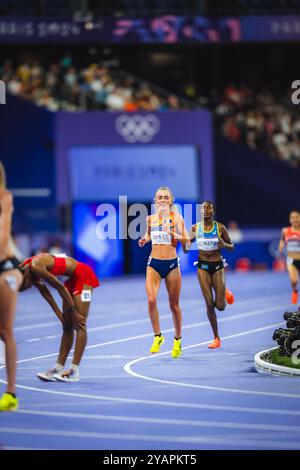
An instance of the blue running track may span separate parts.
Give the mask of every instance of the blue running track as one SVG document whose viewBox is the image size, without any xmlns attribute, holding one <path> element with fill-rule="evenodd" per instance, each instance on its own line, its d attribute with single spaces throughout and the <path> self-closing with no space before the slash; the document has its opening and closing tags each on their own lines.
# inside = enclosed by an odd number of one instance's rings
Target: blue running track
<svg viewBox="0 0 300 470">
<path fill-rule="evenodd" d="M 282 317 L 284 311 L 291 308 L 289 283 L 286 273 L 265 273 L 227 274 L 227 284 L 234 291 L 236 302 L 218 314 L 220 331 L 223 339 L 221 350 L 208 350 L 207 345 L 212 335 L 195 275 L 183 277 L 182 304 L 184 320 L 182 358 L 172 359 L 173 325 L 168 305 L 165 287 L 162 283 L 159 299 L 161 326 L 167 340 L 158 355 L 149 355 L 152 333 L 148 317 L 143 277 L 104 281 L 99 289 L 95 290 L 89 320 L 89 336 L 88 345 L 81 367 L 81 381 L 77 383 L 42 383 L 36 377 L 36 373 L 54 365 L 58 349 L 61 328 L 58 320 L 35 290 L 20 295 L 17 312 L 16 331 L 19 358 L 17 383 L 20 402 L 19 412 L 0 414 L 0 442 L 3 449 L 230 449 L 300 449 L 300 379 L 259 374 L 254 369 L 253 354 L 273 345 L 272 334 L 274 329 L 284 324 Z M 3 366 L 0 370 L 1 389 L 4 390 L 5 372 Z"/>
</svg>

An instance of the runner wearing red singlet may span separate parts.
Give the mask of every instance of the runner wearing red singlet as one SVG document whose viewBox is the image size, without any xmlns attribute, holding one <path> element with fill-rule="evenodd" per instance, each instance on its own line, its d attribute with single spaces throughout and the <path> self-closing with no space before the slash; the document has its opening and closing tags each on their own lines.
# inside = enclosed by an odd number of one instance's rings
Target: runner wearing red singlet
<svg viewBox="0 0 300 470">
<path fill-rule="evenodd" d="M 36 374 L 38 378 L 44 381 L 53 381 L 57 380 L 67 382 L 77 382 L 79 379 L 79 366 L 87 341 L 87 337 L 86 322 L 89 311 L 93 288 L 98 287 L 99 282 L 95 274 L 89 266 L 65 255 L 58 255 L 54 256 L 47 253 L 43 253 L 27 259 L 21 263 L 20 268 L 24 275 L 24 280 L 20 290 L 25 290 L 35 285 L 44 298 L 46 299 L 61 322 L 63 326 L 63 333 L 61 341 L 60 350 L 56 365 L 52 368 L 44 372 Z M 74 354 L 72 364 L 70 369 L 64 372 L 62 371 L 73 344 L 74 338 L 74 329 L 76 332 L 76 338 Z M 57 290 L 63 301 L 62 311 L 61 311 L 45 283 L 45 282 Z M 69 279 L 63 284 L 56 276 L 65 276 Z"/>
<path fill-rule="evenodd" d="M 287 259 L 287 268 L 292 288 L 292 293 L 291 302 L 294 304 L 298 303 L 298 287 L 300 267 L 300 214 L 297 210 L 290 212 L 290 227 L 286 227 L 282 229 L 282 233 L 281 238 L 279 245 L 279 250 L 281 255 L 286 247 Z"/>
</svg>

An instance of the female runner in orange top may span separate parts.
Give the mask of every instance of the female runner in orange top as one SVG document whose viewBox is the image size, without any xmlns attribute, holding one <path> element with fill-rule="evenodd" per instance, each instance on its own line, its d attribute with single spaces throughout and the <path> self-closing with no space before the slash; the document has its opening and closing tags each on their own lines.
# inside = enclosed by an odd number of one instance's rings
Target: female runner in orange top
<svg viewBox="0 0 300 470">
<path fill-rule="evenodd" d="M 157 298 L 162 278 L 164 278 L 169 298 L 169 305 L 172 312 L 175 332 L 172 355 L 175 359 L 181 355 L 181 346 L 182 314 L 179 302 L 181 286 L 181 275 L 178 258 L 176 252 L 177 241 L 184 243 L 189 243 L 189 237 L 182 216 L 178 213 L 177 209 L 173 207 L 174 197 L 171 191 L 168 187 L 161 187 L 156 191 L 155 198 L 155 205 L 156 213 L 147 217 L 147 230 L 143 238 L 139 239 L 139 247 L 144 247 L 146 243 L 152 241 L 152 251 L 147 263 L 146 280 L 146 290 L 148 301 L 148 310 L 154 334 L 154 339 L 150 351 L 152 353 L 157 353 L 164 342 L 164 337 L 161 332 L 157 304 Z"/>
</svg>

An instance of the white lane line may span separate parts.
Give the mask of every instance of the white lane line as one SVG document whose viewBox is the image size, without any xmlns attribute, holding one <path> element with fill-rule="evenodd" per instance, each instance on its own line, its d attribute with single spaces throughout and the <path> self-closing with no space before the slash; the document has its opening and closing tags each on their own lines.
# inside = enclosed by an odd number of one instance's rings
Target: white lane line
<svg viewBox="0 0 300 470">
<path fill-rule="evenodd" d="M 113 329 L 114 328 L 126 326 L 131 326 L 137 324 L 149 323 L 149 319 L 145 314 L 145 318 L 116 323 L 95 327 L 89 329 L 89 332 L 96 331 Z M 14 332 L 25 331 L 40 328 L 52 326 L 57 326 L 59 322 L 55 321 L 46 322 L 30 325 L 18 326 L 14 328 Z M 202 299 L 196 300 L 187 301 L 183 302 L 189 306 L 193 305 L 197 306 Z M 132 312 L 132 307 L 124 308 L 119 309 L 118 307 L 114 307 L 115 311 L 116 309 L 118 314 L 120 309 L 121 310 Z M 160 319 L 171 319 L 171 313 L 168 314 L 160 315 Z M 168 301 L 163 302 L 162 300 L 161 306 L 166 307 L 168 306 Z M 145 312 L 145 300 L 141 305 Z M 60 337 L 60 335 L 54 335 L 50 338 Z M 36 318 L 32 316 L 31 318 Z M 286 304 L 283 306 L 286 307 Z M 136 309 L 136 303 L 135 306 Z"/>
<path fill-rule="evenodd" d="M 291 398 L 300 398 L 300 394 L 296 394 L 272 392 L 266 392 L 253 390 L 237 389 L 224 387 L 220 387 L 187 383 L 154 378 L 134 372 L 131 367 L 137 363 L 146 360 L 152 360 L 157 357 L 166 355 L 171 353 L 171 351 L 166 351 L 168 352 L 159 353 L 152 356 L 145 356 L 131 361 L 124 366 L 124 369 L 128 374 L 141 379 L 165 384 L 198 389 L 218 391 L 230 393 L 233 393 L 262 396 L 269 396 Z M 280 326 L 284 323 L 276 323 L 278 324 L 269 325 L 265 327 L 258 328 L 223 337 L 222 340 L 226 340 L 251 334 Z M 198 347 L 210 343 L 207 341 L 184 347 L 183 349 L 186 350 Z"/>
<path fill-rule="evenodd" d="M 14 328 L 14 332 L 26 331 L 29 330 L 41 328 L 57 325 L 58 322 L 45 322 L 41 323 L 22 326 Z"/>
<path fill-rule="evenodd" d="M 220 323 L 224 323 L 244 318 L 246 318 L 274 312 L 274 307 L 269 307 L 260 309 L 240 314 L 233 315 L 219 318 L 218 321 Z M 153 337 L 153 333 L 149 333 L 143 335 L 131 337 L 124 339 L 116 340 L 96 345 L 95 347 L 99 347 L 101 345 L 105 346 L 119 342 L 130 341 L 134 339 L 149 337 Z M 104 329 L 110 329 L 116 327 L 128 326 L 128 322 L 118 323 L 105 326 L 108 328 L 103 327 L 99 327 L 89 328 L 88 331 L 90 333 L 96 331 L 101 331 Z M 184 325 L 182 329 L 186 330 L 209 325 L 209 320 L 199 322 L 188 325 Z M 134 321 L 130 324 L 145 323 L 149 323 L 149 318 L 146 319 Z M 174 328 L 164 329 L 164 333 L 174 332 Z M 276 309 L 282 308 L 286 307 L 286 304 L 282 305 L 276 306 Z M 60 338 L 62 335 L 53 335 L 52 338 Z M 165 317 L 170 318 L 170 315 L 166 315 Z M 31 340 L 27 340 L 24 342 L 28 342 Z M 86 349 L 90 348 L 88 346 Z"/>
<path fill-rule="evenodd" d="M 164 407 L 169 407 L 202 410 L 209 410 L 227 412 L 248 413 L 287 416 L 300 416 L 300 411 L 296 410 L 266 408 L 245 407 L 239 406 L 217 405 L 204 404 L 181 402 L 164 401 L 123 398 L 119 398 L 107 396 L 88 396 L 84 395 L 85 398 L 92 398 L 96 400 L 117 402 L 118 403 L 124 403 L 128 404 Z M 55 404 L 50 404 L 48 403 L 44 406 L 58 406 Z M 46 390 L 46 392 L 50 393 L 54 392 L 51 390 Z M 44 390 L 38 389 L 33 389 L 39 392 Z M 19 386 L 19 388 L 23 388 L 27 389 L 28 387 Z M 68 393 L 58 393 L 59 394 L 68 395 Z M 34 405 L 30 406 L 40 406 L 40 404 Z M 77 397 L 76 393 L 74 397 Z M 74 394 L 70 395 L 74 396 Z"/>
<path fill-rule="evenodd" d="M 122 343 L 138 339 L 141 339 L 149 337 L 153 338 L 153 333 L 148 333 L 144 334 L 110 341 L 93 345 L 90 345 L 85 348 L 87 350 L 109 345 Z M 257 316 L 263 313 L 267 313 L 274 312 L 274 307 L 256 310 L 242 314 L 234 315 L 226 317 L 221 318 L 218 322 L 226 322 L 238 319 Z M 25 359 L 18 361 L 18 364 L 34 360 L 57 356 L 57 352 L 45 355 L 39 356 L 32 358 Z M 183 330 L 192 329 L 201 326 L 208 325 L 208 321 L 201 322 L 183 326 Z M 164 333 L 173 332 L 175 328 L 170 328 L 165 330 L 164 329 Z M 72 353 L 74 350 L 69 351 Z M 280 306 L 276 307 L 280 309 Z"/>
<path fill-rule="evenodd" d="M 155 418 L 127 416 L 109 415 L 100 415 L 81 413 L 54 412 L 31 410 L 19 410 L 18 414 L 42 416 L 52 417 L 75 418 L 105 421 L 114 421 L 138 423 L 187 426 L 196 427 L 206 427 L 230 429 L 245 429 L 261 431 L 270 431 L 287 432 L 300 433 L 300 426 L 289 425 L 265 424 L 241 423 L 234 422 L 191 420 Z"/>
<path fill-rule="evenodd" d="M 85 360 L 105 359 L 123 359 L 129 356 L 121 355 L 100 355 L 98 356 L 91 356 L 85 357 Z M 130 356 L 133 358 L 135 358 L 135 356 Z"/>
<path fill-rule="evenodd" d="M 300 394 L 293 394 L 270 392 L 263 392 L 239 389 L 233 389 L 222 387 L 216 387 L 194 384 L 187 384 L 179 382 L 169 381 L 148 377 L 134 372 L 131 368 L 132 365 L 138 362 L 160 356 L 170 354 L 171 350 L 166 352 L 157 354 L 154 356 L 148 356 L 137 359 L 128 363 L 124 366 L 124 370 L 129 374 L 138 378 L 141 378 L 145 380 L 168 384 L 169 385 L 183 386 L 185 387 L 202 389 L 219 391 L 223 391 L 231 393 L 235 393 L 264 396 L 276 396 L 290 398 L 300 398 Z M 229 339 L 250 334 L 272 328 L 282 325 L 282 323 L 278 324 L 275 324 L 260 328 L 243 332 L 225 337 L 222 339 Z M 56 392 L 49 390 L 44 390 L 33 387 L 29 387 L 18 385 L 19 388 L 23 388 L 28 390 L 59 394 L 63 394 L 63 392 Z M 57 355 L 55 354 L 50 354 L 48 355 L 25 359 L 17 362 L 20 363 L 27 362 L 38 359 Z M 210 343 L 207 341 L 205 342 L 199 343 L 189 346 L 184 347 L 185 350 L 201 346 Z M 85 349 L 94 348 L 103 345 L 103 342 L 98 345 L 89 346 Z M 122 338 L 124 339 L 114 341 L 119 342 L 128 341 L 130 338 Z M 85 397 L 92 398 L 94 397 L 85 395 Z M 83 394 L 76 394 L 79 396 L 83 397 Z M 136 337 L 131 337 L 130 339 L 136 339 Z M 0 380 L 0 382 L 4 383 L 6 381 Z M 2 365 L 0 370 L 5 367 Z M 68 396 L 77 396 L 73 394 Z"/>
<path fill-rule="evenodd" d="M 106 325 L 95 327 L 89 328 L 88 331 L 89 333 L 94 332 L 100 331 L 104 331 L 115 328 L 131 326 L 140 324 L 149 323 L 149 318 L 145 318 L 145 319 L 134 320 Z M 53 339 L 60 338 L 62 334 L 54 334 L 56 335 L 51 335 L 44 337 L 46 338 L 41 338 L 35 339 L 37 338 L 29 339 L 25 340 L 25 342 L 41 341 L 41 340 L 48 339 Z M 170 319 L 170 314 L 168 315 L 163 315 L 159 318 L 164 319 Z M 53 325 L 57 325 L 57 322 L 53 323 L 51 324 Z M 50 325 L 50 323 L 46 324 L 44 324 L 45 326 Z M 29 329 L 31 328 L 27 328 L 25 329 Z"/>
<path fill-rule="evenodd" d="M 240 439 L 235 439 L 234 442 L 230 438 L 217 438 L 214 436 L 209 437 L 191 436 L 173 436 L 152 434 L 133 434 L 111 433 L 88 432 L 52 430 L 25 428 L 27 429 L 18 428 L 0 427 L 0 432 L 15 434 L 45 436 L 51 436 L 69 438 L 75 437 L 75 438 L 98 439 L 126 441 L 155 442 L 166 442 L 186 444 L 213 444 L 226 445 L 232 447 L 256 447 L 265 449 L 267 448 L 300 449 L 300 442 L 273 441 L 251 440 L 247 438 L 246 440 Z"/>
<path fill-rule="evenodd" d="M 145 318 L 136 320 L 132 320 L 124 322 L 115 323 L 101 326 L 90 328 L 89 332 L 95 331 L 106 330 L 126 326 L 131 326 L 137 324 L 149 323 L 149 318 Z M 52 326 L 57 326 L 59 323 L 56 321 L 49 322 L 45 322 L 31 325 L 17 326 L 14 330 L 16 332 L 25 331 L 35 329 Z M 171 313 L 169 314 L 161 315 L 160 319 L 167 319 L 171 318 Z M 61 337 L 59 335 L 52 335 L 51 338 Z M 132 307 L 131 310 L 132 312 Z"/>
<path fill-rule="evenodd" d="M 180 305 L 183 311 L 189 308 L 194 308 L 205 309 L 205 301 L 201 298 L 201 294 L 199 290 L 199 297 L 191 299 L 181 299 Z M 121 304 L 120 307 L 114 305 L 114 311 L 115 309 L 119 315 L 125 315 L 132 314 L 132 306 L 126 307 L 124 309 L 124 304 Z M 249 299 L 245 300 L 241 300 L 240 297 L 244 294 L 240 294 L 236 296 L 239 309 L 245 305 L 249 308 Z M 279 294 L 268 297 L 268 302 L 276 304 L 282 300 L 282 293 L 280 296 Z M 168 301 L 164 299 L 159 299 L 159 310 L 167 308 L 168 310 L 169 306 Z M 145 299 L 141 302 L 134 302 L 135 311 L 137 307 L 144 311 L 145 311 Z M 266 298 L 262 296 L 255 298 L 255 303 L 259 303 L 261 301 L 265 302 Z M 283 308 L 290 308 L 292 304 L 289 304 L 287 300 Z"/>
<path fill-rule="evenodd" d="M 153 356 L 142 357 L 128 363 L 124 366 L 124 370 L 131 375 L 147 380 L 172 385 L 209 390 L 219 391 L 223 391 L 231 393 L 237 393 L 250 395 L 283 397 L 288 398 L 300 398 L 300 394 L 293 394 L 270 392 L 265 392 L 240 389 L 235 389 L 194 384 L 187 384 L 179 382 L 168 381 L 149 377 L 138 374 L 131 370 L 131 365 L 137 362 L 159 356 L 165 355 L 170 353 L 170 351 L 157 354 Z M 111 399 L 107 397 L 101 397 L 90 395 L 65 392 L 61 392 L 33 387 L 24 386 L 20 385 L 16 385 L 17 387 L 38 392 L 77 397 L 96 399 Z M 278 324 L 275 324 L 253 330 L 249 330 L 225 337 L 222 339 L 230 339 L 250 334 L 272 328 L 282 325 L 282 323 Z M 186 349 L 191 349 L 209 343 L 207 342 L 202 342 L 183 348 Z M 27 361 L 38 359 L 37 357 L 19 361 L 20 362 L 29 362 Z M 113 398 L 113 400 L 123 401 L 121 399 Z M 6 383 L 5 381 L 0 379 L 0 383 Z M 0 366 L 0 370 L 4 368 L 4 366 Z"/>
<path fill-rule="evenodd" d="M 89 329 L 89 332 L 94 331 L 109 330 L 109 329 L 138 324 L 147 323 L 149 322 L 149 318 L 148 317 L 141 319 L 128 321 L 124 322 L 114 323 L 107 325 L 100 326 L 94 327 Z M 17 326 L 14 330 L 15 332 L 19 331 L 23 331 L 30 330 L 36 328 L 40 328 L 58 325 L 57 321 L 53 321 L 51 322 L 38 323 L 33 325 Z M 183 301 L 181 305 L 188 304 L 184 307 L 196 305 L 196 306 L 200 303 L 199 308 L 205 308 L 204 305 L 201 305 L 201 299 L 191 300 Z M 240 315 L 232 315 L 232 319 L 244 318 L 250 315 L 251 316 L 252 312 L 248 312 Z M 269 311 L 274 311 L 274 306 L 260 310 L 261 313 L 266 313 Z M 169 314 L 162 315 L 159 317 L 163 320 L 166 319 L 171 318 L 171 313 Z M 286 303 L 281 305 L 276 305 L 276 309 L 279 308 L 288 308 L 289 304 Z M 219 318 L 219 322 L 228 321 L 229 317 L 224 318 Z M 239 306 L 249 303 L 249 300 L 245 301 L 240 301 Z M 205 321 L 198 324 L 200 326 L 207 325 L 209 321 Z M 52 338 L 56 338 L 60 337 L 60 335 L 53 335 Z M 274 298 L 278 299 L 278 296 L 273 296 Z M 143 301 L 143 308 L 145 304 Z M 166 301 L 166 307 L 168 304 Z M 254 310 L 255 313 L 258 310 Z M 280 300 L 282 297 L 280 295 Z M 132 311 L 132 308 L 129 309 Z"/>
<path fill-rule="evenodd" d="M 80 398 L 85 398 L 97 400 L 112 401 L 116 402 L 140 404 L 144 404 L 160 406 L 169 406 L 182 407 L 194 409 L 211 409 L 227 411 L 247 412 L 256 413 L 280 414 L 289 415 L 291 411 L 287 410 L 278 410 L 241 407 L 220 407 L 212 405 L 202 405 L 196 404 L 161 401 L 145 400 L 139 400 L 124 398 L 120 398 L 105 396 L 99 396 L 66 392 L 61 392 L 48 389 L 41 389 L 36 387 L 32 387 L 17 385 L 18 388 L 34 391 L 41 393 L 47 393 L 56 395 L 77 397 Z M 20 363 L 27 362 L 47 357 L 55 356 L 57 353 L 30 358 L 19 361 L 17 362 Z M 299 398 L 299 395 L 289 395 L 290 398 Z M 0 382 L 5 384 L 7 382 L 0 379 Z M 1 366 L 0 370 L 4 368 L 6 366 Z M 93 345 L 92 347 L 97 347 L 97 345 Z M 186 350 L 189 347 L 185 347 Z M 282 395 L 286 397 L 286 394 Z"/>
</svg>

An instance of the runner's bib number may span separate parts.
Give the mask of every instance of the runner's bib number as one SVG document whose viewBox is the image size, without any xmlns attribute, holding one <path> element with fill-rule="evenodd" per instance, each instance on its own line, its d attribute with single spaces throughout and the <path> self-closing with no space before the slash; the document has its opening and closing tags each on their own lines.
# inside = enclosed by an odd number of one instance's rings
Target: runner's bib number
<svg viewBox="0 0 300 470">
<path fill-rule="evenodd" d="M 158 231 L 151 231 L 151 238 L 152 244 L 158 245 L 161 244 L 165 244 L 170 245 L 172 242 L 172 238 L 170 234 L 166 232 L 156 230 Z"/>
</svg>

